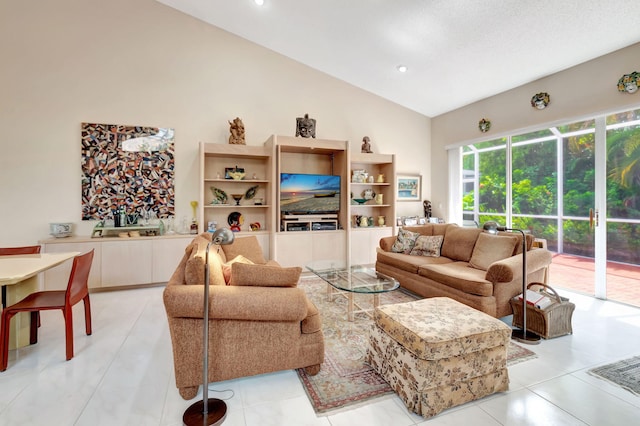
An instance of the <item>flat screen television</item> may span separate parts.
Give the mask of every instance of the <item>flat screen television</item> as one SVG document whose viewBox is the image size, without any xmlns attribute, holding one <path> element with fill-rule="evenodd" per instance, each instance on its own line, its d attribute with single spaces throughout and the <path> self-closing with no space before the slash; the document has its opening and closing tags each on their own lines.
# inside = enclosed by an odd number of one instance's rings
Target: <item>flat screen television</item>
<svg viewBox="0 0 640 426">
<path fill-rule="evenodd" d="M 331 214 L 338 213 L 340 209 L 340 197 L 341 177 L 332 175 L 318 174 L 281 173 L 280 178 L 280 209 L 282 214 L 292 215 L 317 214 Z"/>
</svg>

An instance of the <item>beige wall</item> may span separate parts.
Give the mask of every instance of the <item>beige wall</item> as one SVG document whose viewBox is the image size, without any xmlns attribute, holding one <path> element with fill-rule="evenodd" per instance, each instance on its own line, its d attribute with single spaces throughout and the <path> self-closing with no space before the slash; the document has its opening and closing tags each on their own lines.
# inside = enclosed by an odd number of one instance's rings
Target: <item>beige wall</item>
<svg viewBox="0 0 640 426">
<path fill-rule="evenodd" d="M 633 94 L 617 92 L 617 81 L 623 75 L 640 69 L 640 43 L 547 77 L 475 103 L 432 119 L 431 150 L 431 179 L 438 184 L 432 185 L 431 191 L 435 207 L 442 205 L 441 214 L 447 217 L 448 187 L 448 165 L 445 147 L 449 145 L 497 138 L 518 130 L 530 130 L 585 117 L 591 117 L 595 114 L 633 109 L 640 107 L 640 91 Z M 530 98 L 538 92 L 548 92 L 552 98 L 549 106 L 543 110 L 538 110 L 530 106 Z M 492 124 L 491 131 L 482 134 L 478 129 L 478 121 L 483 118 L 490 120 Z"/>
<path fill-rule="evenodd" d="M 321 73 L 150 0 L 59 0 L 54 2 L 11 1 L 0 4 L 0 127 L 2 134 L 0 141 L 0 246 L 31 244 L 48 236 L 48 222 L 67 221 L 76 223 L 77 234 L 88 235 L 94 223 L 81 221 L 80 166 L 80 122 L 92 122 L 173 127 L 176 133 L 176 152 L 175 181 L 177 217 L 190 216 L 189 202 L 198 198 L 197 150 L 199 141 L 226 143 L 228 132 L 227 120 L 240 116 L 247 128 L 247 144 L 261 144 L 272 134 L 295 135 L 295 118 L 307 113 L 317 120 L 317 134 L 319 138 L 349 140 L 353 150 L 359 150 L 363 135 L 370 136 L 374 152 L 397 154 L 398 172 L 423 174 L 423 196 L 428 199 L 431 184 L 429 171 L 430 119 Z M 421 203 L 399 203 L 398 215 L 414 215 L 422 213 Z"/>
</svg>

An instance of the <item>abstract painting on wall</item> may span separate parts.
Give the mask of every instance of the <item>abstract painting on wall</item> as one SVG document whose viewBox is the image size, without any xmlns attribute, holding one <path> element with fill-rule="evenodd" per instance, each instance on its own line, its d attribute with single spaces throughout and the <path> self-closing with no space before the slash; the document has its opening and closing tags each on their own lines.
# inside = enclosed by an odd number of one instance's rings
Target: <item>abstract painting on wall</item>
<svg viewBox="0 0 640 426">
<path fill-rule="evenodd" d="M 111 217 L 115 210 L 123 206 L 127 214 L 138 214 L 142 217 L 146 214 L 154 214 L 159 218 L 167 218 L 174 215 L 174 129 L 151 127 L 88 123 L 82 123 L 81 135 L 82 175 L 82 220 L 101 220 Z"/>
</svg>

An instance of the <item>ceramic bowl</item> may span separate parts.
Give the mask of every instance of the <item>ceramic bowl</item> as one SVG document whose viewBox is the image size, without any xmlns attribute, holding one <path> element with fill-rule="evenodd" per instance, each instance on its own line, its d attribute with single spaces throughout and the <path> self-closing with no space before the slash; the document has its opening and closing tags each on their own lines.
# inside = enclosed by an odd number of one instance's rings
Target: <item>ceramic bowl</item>
<svg viewBox="0 0 640 426">
<path fill-rule="evenodd" d="M 72 223 L 50 223 L 50 235 L 51 235 L 57 238 L 67 237 L 72 234 Z"/>
</svg>

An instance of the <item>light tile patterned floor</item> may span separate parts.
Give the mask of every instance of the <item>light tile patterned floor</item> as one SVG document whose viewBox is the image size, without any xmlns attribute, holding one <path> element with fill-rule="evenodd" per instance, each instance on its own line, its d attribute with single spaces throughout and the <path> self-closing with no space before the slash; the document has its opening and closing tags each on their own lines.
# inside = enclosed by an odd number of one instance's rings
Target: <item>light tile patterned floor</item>
<svg viewBox="0 0 640 426">
<path fill-rule="evenodd" d="M 573 318 L 574 334 L 542 342 L 529 348 L 537 353 L 538 358 L 509 367 L 510 390 L 446 411 L 427 421 L 407 411 L 399 399 L 392 395 L 380 398 L 362 406 L 323 417 L 316 416 L 294 370 L 210 384 L 210 397 L 227 398 L 228 414 L 225 426 L 295 426 L 306 425 L 339 426 L 366 424 L 370 426 L 505 425 L 634 425 L 640 417 L 640 397 L 586 374 L 589 368 L 640 354 L 640 309 L 561 290 L 561 294 L 570 298 L 577 306 Z M 91 294 L 94 330 L 93 336 L 84 336 L 81 303 L 74 310 L 76 356 L 70 361 L 64 361 L 64 337 L 62 316 L 57 312 L 44 312 L 38 345 L 10 352 L 9 369 L 0 375 L 0 425 L 149 425 L 180 426 L 183 411 L 195 401 L 182 401 L 175 387 L 170 340 L 162 299 L 162 287 Z"/>
</svg>

